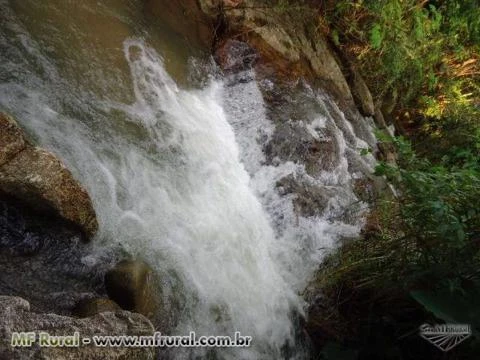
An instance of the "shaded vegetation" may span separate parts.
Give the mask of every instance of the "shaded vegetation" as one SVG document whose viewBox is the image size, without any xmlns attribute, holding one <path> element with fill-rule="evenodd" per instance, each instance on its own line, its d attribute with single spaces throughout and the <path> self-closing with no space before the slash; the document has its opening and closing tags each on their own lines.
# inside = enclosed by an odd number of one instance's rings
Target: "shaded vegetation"
<svg viewBox="0 0 480 360">
<path fill-rule="evenodd" d="M 428 124 L 430 120 L 451 116 L 459 111 L 468 112 L 468 107 L 478 105 L 480 90 L 479 84 L 480 74 L 479 52 L 480 48 L 480 7 L 477 0 L 455 1 L 451 0 L 437 1 L 391 0 L 384 1 L 362 0 L 356 1 L 322 1 L 321 5 L 324 27 L 338 47 L 344 52 L 357 61 L 377 101 L 394 101 L 390 105 L 402 119 L 414 122 L 418 125 Z"/>
<path fill-rule="evenodd" d="M 465 323 L 473 325 L 473 338 L 450 353 L 448 359 L 476 359 L 480 353 L 480 310 L 478 306 L 480 297 L 480 208 L 477 203 L 480 196 L 480 159 L 465 149 L 453 153 L 457 157 L 444 156 L 437 164 L 417 156 L 408 142 L 402 138 L 392 139 L 386 136 L 379 136 L 384 141 L 392 142 L 397 150 L 398 160 L 396 165 L 382 163 L 376 168 L 377 175 L 385 175 L 396 187 L 396 194 L 388 194 L 376 201 L 363 237 L 343 245 L 340 249 L 327 258 L 311 287 L 316 297 L 320 288 L 322 308 L 312 308 L 310 314 L 310 333 L 342 343 L 344 348 L 357 350 L 352 354 L 352 359 L 362 358 L 360 354 L 370 354 L 367 358 L 390 359 L 431 359 L 442 358 L 436 348 L 429 348 L 419 341 L 418 328 L 422 323 Z M 375 351 L 378 357 L 371 357 L 371 351 Z"/>
<path fill-rule="evenodd" d="M 380 141 L 396 150 L 397 161 L 377 165 L 376 175 L 383 176 L 392 184 L 395 191 L 375 201 L 363 238 L 343 245 L 326 259 L 310 289 L 310 300 L 314 299 L 315 305 L 310 309 L 309 332 L 320 339 L 321 353 L 325 359 L 343 358 L 348 359 L 478 359 L 480 355 L 480 207 L 480 6 L 477 0 L 454 1 L 361 0 L 357 1 L 311 1 L 321 12 L 319 25 L 337 47 L 358 65 L 387 121 L 395 124 L 397 129 L 405 129 L 403 137 L 392 138 L 384 134 L 377 135 Z M 472 325 L 473 337 L 447 355 L 440 352 L 418 336 L 418 326 L 426 322 L 466 323 Z"/>
</svg>

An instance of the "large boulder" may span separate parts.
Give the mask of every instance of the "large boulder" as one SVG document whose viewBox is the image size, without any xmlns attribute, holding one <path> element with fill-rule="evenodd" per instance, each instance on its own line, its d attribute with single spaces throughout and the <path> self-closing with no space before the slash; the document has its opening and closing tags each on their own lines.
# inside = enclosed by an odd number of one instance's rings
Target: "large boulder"
<svg viewBox="0 0 480 360">
<path fill-rule="evenodd" d="M 7 115 L 0 112 L 0 192 L 13 197 L 32 208 L 44 212 L 51 212 L 59 215 L 80 227 L 88 237 L 92 237 L 98 229 L 98 225 L 95 212 L 90 198 L 87 192 L 74 178 L 72 174 L 55 155 L 43 149 L 31 145 L 25 138 L 22 131 L 13 119 Z"/>
<path fill-rule="evenodd" d="M 154 322 L 160 310 L 161 293 L 158 281 L 152 269 L 145 263 L 139 260 L 124 260 L 119 263 L 105 275 L 105 286 L 109 297 L 126 310 L 137 312 L 146 316 Z"/>
<path fill-rule="evenodd" d="M 121 335 L 142 336 L 151 336 L 155 333 L 152 325 L 144 316 L 125 311 L 107 312 L 90 317 L 80 319 L 52 314 L 42 314 L 31 312 L 29 302 L 19 297 L 0 296 L 0 359 L 23 360 L 27 359 L 64 360 L 114 360 L 118 359 L 141 360 L 154 359 L 155 353 L 154 348 L 124 347 L 98 347 L 91 345 L 81 345 L 77 347 L 42 347 L 36 342 L 30 347 L 11 347 L 12 332 L 34 332 L 38 335 L 42 331 L 54 336 L 71 336 L 76 332 L 80 333 L 80 338 L 90 338 L 94 335 L 102 335 L 117 336 Z"/>
</svg>

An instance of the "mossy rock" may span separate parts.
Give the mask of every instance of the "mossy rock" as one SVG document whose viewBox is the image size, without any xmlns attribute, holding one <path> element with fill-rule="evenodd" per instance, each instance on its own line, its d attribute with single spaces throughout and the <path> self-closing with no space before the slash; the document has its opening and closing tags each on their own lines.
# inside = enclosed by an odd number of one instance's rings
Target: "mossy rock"
<svg viewBox="0 0 480 360">
<path fill-rule="evenodd" d="M 119 263 L 105 275 L 105 286 L 109 297 L 126 310 L 140 313 L 153 320 L 159 312 L 161 303 L 161 291 L 158 280 L 150 266 L 144 262 L 139 260 L 124 260 Z"/>
</svg>

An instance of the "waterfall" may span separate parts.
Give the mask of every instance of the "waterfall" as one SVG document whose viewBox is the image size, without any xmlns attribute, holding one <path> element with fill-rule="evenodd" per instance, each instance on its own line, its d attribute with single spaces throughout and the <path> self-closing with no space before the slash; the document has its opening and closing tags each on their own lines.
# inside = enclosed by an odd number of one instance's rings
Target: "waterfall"
<svg viewBox="0 0 480 360">
<path fill-rule="evenodd" d="M 165 311 L 171 318 L 169 334 L 186 335 L 193 330 L 199 335 L 233 335 L 236 330 L 253 338 L 252 348 L 216 349 L 218 358 L 237 359 L 275 359 L 285 356 L 285 347 L 296 348 L 294 314 L 302 314 L 304 306 L 300 294 L 328 249 L 341 237 L 352 237 L 358 234 L 362 221 L 358 216 L 353 222 L 340 216 L 358 200 L 352 189 L 352 180 L 360 176 L 360 167 L 372 168 L 373 157 L 359 158 L 358 149 L 370 146 L 357 136 L 353 127 L 328 97 L 305 86 L 305 92 L 319 110 L 299 125 L 314 139 L 320 139 L 328 132 L 337 143 L 335 164 L 315 177 L 310 175 L 303 164 L 279 159 L 268 160 L 264 152 L 265 145 L 274 138 L 276 125 L 267 115 L 261 87 L 274 85 L 257 83 L 254 72 L 249 73 L 250 82 L 232 82 L 223 78 L 213 78 L 200 89 L 181 86 L 167 73 L 161 54 L 140 37 L 128 37 L 123 44 L 123 53 L 130 73 L 105 85 L 113 92 L 128 89 L 134 96 L 114 100 L 62 75 L 55 60 L 45 52 L 21 25 L 9 23 L 16 40 L 1 36 L 0 107 L 16 116 L 23 127 L 41 144 L 61 157 L 90 193 L 99 219 L 100 229 L 90 255 L 84 258 L 86 266 L 93 266 L 102 259 L 105 249 L 119 245 L 129 253 L 147 260 L 162 280 Z M 313 216 L 300 216 L 294 205 L 294 194 L 280 192 L 277 183 L 288 176 L 325 189 L 331 195 L 321 213 Z M 189 355 L 205 355 L 205 349 L 176 350 L 170 356 L 181 359 Z M 13 58 L 3 60 L 4 53 Z M 290 353 L 299 355 L 302 349 Z M 352 171 L 352 163 L 359 165 Z"/>
<path fill-rule="evenodd" d="M 138 244 L 138 235 L 123 239 L 144 254 L 153 251 L 170 260 L 190 295 L 187 300 L 188 318 L 182 320 L 177 332 L 188 334 L 192 330 L 205 334 L 231 333 L 235 329 L 278 348 L 293 335 L 288 313 L 293 309 L 300 309 L 299 299 L 280 273 L 274 254 L 276 239 L 267 214 L 250 186 L 250 178 L 241 161 L 234 132 L 221 105 L 222 97 L 222 85 L 215 81 L 201 91 L 181 91 L 164 70 L 161 58 L 141 42 L 133 40 L 125 43 L 126 55 L 129 59 L 137 101 L 124 109 L 148 130 L 150 144 L 156 148 L 157 161 L 129 162 L 130 172 L 139 177 L 132 183 L 130 177 L 124 179 L 128 184 L 131 208 L 118 216 L 130 216 L 132 211 L 139 219 L 142 244 Z M 116 228 L 130 226 L 127 221 L 114 224 Z M 151 262 L 157 262 L 156 254 L 149 256 Z M 160 260 L 158 267 L 166 266 Z M 217 322 L 215 314 L 222 319 Z"/>
</svg>

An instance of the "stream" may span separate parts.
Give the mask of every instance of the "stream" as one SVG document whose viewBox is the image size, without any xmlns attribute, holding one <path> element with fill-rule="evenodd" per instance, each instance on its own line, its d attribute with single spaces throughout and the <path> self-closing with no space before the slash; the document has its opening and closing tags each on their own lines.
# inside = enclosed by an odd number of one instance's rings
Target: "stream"
<svg viewBox="0 0 480 360">
<path fill-rule="evenodd" d="M 360 231 L 366 206 L 355 192 L 354 183 L 374 167 L 372 155 L 360 156 L 360 149 L 375 147 L 371 119 L 360 118 L 357 124 L 350 123 L 327 94 L 300 81 L 289 89 L 279 88 L 273 79 L 257 80 L 253 69 L 238 75 L 224 76 L 207 53 L 146 14 L 140 1 L 0 0 L 0 109 L 13 115 L 34 141 L 59 156 L 91 195 L 101 228 L 93 241 L 73 258 L 67 272 L 103 271 L 111 265 L 110 254 L 124 253 L 144 259 L 152 266 L 161 280 L 166 326 L 169 334 L 230 335 L 237 331 L 254 339 L 250 348 L 177 349 L 164 355 L 177 359 L 193 358 L 252 359 L 305 358 L 308 347 L 301 332 L 301 320 L 305 306 L 301 294 L 324 256 L 342 239 L 356 237 Z M 302 155 L 302 145 L 322 144 L 315 160 Z M 268 96 L 284 100 L 279 102 L 265 101 Z M 62 258 L 70 256 L 62 246 Z"/>
</svg>

